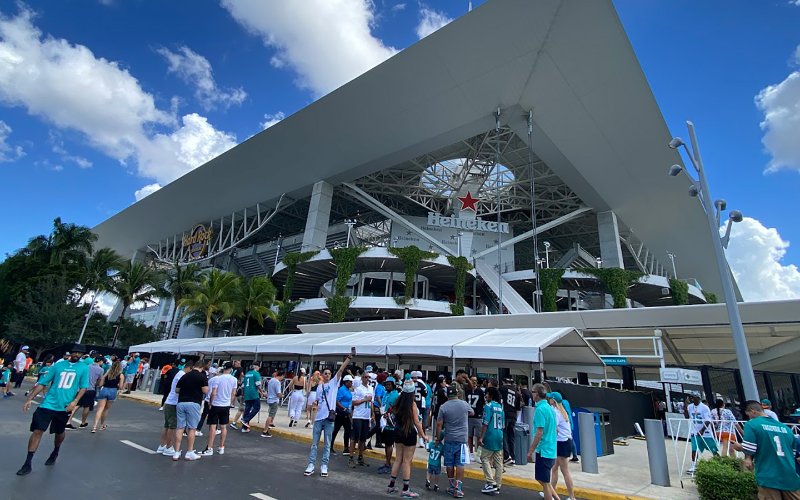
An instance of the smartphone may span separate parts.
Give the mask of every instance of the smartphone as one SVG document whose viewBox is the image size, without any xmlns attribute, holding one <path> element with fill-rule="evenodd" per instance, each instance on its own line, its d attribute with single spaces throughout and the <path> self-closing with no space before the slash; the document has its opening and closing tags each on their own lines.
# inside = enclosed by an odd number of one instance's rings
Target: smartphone
<svg viewBox="0 0 800 500">
<path fill-rule="evenodd" d="M 356 347 L 354 346 L 352 347 L 351 348 L 351 352 L 350 350 L 351 357 L 355 357 L 356 355 Z"/>
</svg>

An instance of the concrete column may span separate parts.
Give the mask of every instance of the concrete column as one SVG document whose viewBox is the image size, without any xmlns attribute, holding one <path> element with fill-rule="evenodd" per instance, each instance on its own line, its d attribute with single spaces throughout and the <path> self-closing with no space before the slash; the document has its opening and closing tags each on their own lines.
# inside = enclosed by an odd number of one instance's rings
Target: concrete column
<svg viewBox="0 0 800 500">
<path fill-rule="evenodd" d="M 318 181 L 313 187 L 302 244 L 302 251 L 320 250 L 325 248 L 327 239 L 330 215 L 333 193 L 333 186 L 325 181 Z"/>
<path fill-rule="evenodd" d="M 616 215 L 612 211 L 602 212 L 597 214 L 599 239 L 602 263 L 602 267 L 607 268 L 624 268 L 622 252 Z"/>
</svg>

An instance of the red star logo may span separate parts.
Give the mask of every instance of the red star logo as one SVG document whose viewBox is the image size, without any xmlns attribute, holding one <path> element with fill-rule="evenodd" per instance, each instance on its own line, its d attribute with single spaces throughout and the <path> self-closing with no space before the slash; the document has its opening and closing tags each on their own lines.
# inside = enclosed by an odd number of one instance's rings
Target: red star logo
<svg viewBox="0 0 800 500">
<path fill-rule="evenodd" d="M 475 205 L 480 200 L 472 197 L 471 192 L 467 192 L 466 196 L 462 197 L 458 197 L 461 203 L 461 210 L 471 209 L 474 212 L 478 212 Z"/>
</svg>

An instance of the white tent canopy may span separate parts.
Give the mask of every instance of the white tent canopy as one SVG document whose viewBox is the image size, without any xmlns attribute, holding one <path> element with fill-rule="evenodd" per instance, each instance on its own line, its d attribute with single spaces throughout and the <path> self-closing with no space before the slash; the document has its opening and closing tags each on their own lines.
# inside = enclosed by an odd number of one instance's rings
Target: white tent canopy
<svg viewBox="0 0 800 500">
<path fill-rule="evenodd" d="M 508 329 L 410 330 L 382 331 L 322 332 L 295 335 L 269 335 L 232 338 L 184 339 L 169 340 L 131 346 L 129 352 L 172 352 L 182 354 L 201 353 L 237 355 L 248 354 L 271 356 L 335 357 L 347 355 L 354 346 L 359 355 L 409 360 L 454 359 L 478 361 L 504 361 L 510 363 L 543 363 L 548 370 L 569 371 L 569 367 L 575 367 L 574 371 L 602 372 L 602 363 L 595 352 L 574 328 L 514 328 Z"/>
</svg>

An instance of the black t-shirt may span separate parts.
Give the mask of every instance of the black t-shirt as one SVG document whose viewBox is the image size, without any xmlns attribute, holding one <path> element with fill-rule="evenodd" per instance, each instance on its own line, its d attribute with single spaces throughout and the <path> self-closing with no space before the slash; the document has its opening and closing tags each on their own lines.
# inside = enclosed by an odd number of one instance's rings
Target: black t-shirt
<svg viewBox="0 0 800 500">
<path fill-rule="evenodd" d="M 435 389 L 434 402 L 434 412 L 438 415 L 439 408 L 447 401 L 447 397 L 446 388 L 439 386 Z"/>
<path fill-rule="evenodd" d="M 523 399 L 523 404 L 527 406 L 532 406 L 533 404 L 533 399 L 532 394 L 530 390 L 526 388 L 522 388 L 520 392 L 521 392 Z"/>
<path fill-rule="evenodd" d="M 189 402 L 200 404 L 204 397 L 202 388 L 208 386 L 208 380 L 204 372 L 193 370 L 179 379 L 175 387 L 181 390 L 178 395 L 178 403 Z"/>
<path fill-rule="evenodd" d="M 174 366 L 164 374 L 164 382 L 162 387 L 160 387 L 162 394 L 169 394 L 171 387 L 173 381 L 175 376 L 180 370 L 175 366 Z"/>
<path fill-rule="evenodd" d="M 506 419 L 516 418 L 517 411 L 521 408 L 521 398 L 519 393 L 511 386 L 506 385 L 501 387 L 499 391 L 501 395 L 503 403 L 503 407 Z"/>
<path fill-rule="evenodd" d="M 427 396 L 427 389 L 425 383 L 418 379 L 415 383 L 416 387 L 414 397 L 415 395 L 415 402 L 417 406 L 420 411 L 422 410 L 423 406 L 422 406 L 424 401 Z"/>
<path fill-rule="evenodd" d="M 473 389 L 465 388 L 466 401 L 472 408 L 475 414 L 469 418 L 482 418 L 483 414 L 483 410 L 485 402 L 484 397 L 484 389 L 477 387 Z"/>
</svg>

